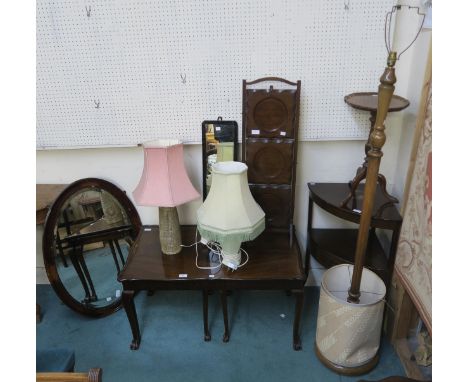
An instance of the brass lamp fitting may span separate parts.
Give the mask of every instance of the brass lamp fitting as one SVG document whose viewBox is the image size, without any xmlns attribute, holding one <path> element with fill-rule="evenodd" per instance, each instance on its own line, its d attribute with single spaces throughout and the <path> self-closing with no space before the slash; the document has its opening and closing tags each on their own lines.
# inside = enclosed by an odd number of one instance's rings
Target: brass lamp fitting
<svg viewBox="0 0 468 382">
<path fill-rule="evenodd" d="M 390 51 L 388 55 L 387 62 L 387 66 L 390 67 L 394 67 L 396 63 L 397 57 L 397 52 L 393 51 Z"/>
</svg>

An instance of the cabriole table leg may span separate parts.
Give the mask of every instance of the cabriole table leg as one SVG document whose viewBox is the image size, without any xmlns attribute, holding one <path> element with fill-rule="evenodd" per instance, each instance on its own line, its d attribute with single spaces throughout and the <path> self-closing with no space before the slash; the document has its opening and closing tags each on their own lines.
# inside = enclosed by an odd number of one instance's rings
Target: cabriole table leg
<svg viewBox="0 0 468 382">
<path fill-rule="evenodd" d="M 228 342 L 230 338 L 229 329 L 228 313 L 227 306 L 227 291 L 225 290 L 221 290 L 220 293 L 223 313 L 224 325 L 225 330 L 223 336 L 223 342 Z"/>
<path fill-rule="evenodd" d="M 206 290 L 203 290 L 203 313 L 204 333 L 204 340 L 206 341 L 210 341 L 211 339 L 211 335 L 209 330 L 208 321 L 208 290 L 204 289 Z"/>
<path fill-rule="evenodd" d="M 293 333 L 293 347 L 295 351 L 300 350 L 302 349 L 301 338 L 300 340 L 299 330 L 302 313 L 303 304 L 304 296 L 304 290 L 302 289 L 300 290 L 294 290 L 293 292 L 296 296 L 296 300 L 295 315 Z"/>
<path fill-rule="evenodd" d="M 135 291 L 131 290 L 124 290 L 122 294 L 122 302 L 128 318 L 131 328 L 133 336 L 133 339 L 130 346 L 131 350 L 137 350 L 139 347 L 141 339 L 138 321 L 135 307 L 134 302 L 134 297 Z"/>
</svg>

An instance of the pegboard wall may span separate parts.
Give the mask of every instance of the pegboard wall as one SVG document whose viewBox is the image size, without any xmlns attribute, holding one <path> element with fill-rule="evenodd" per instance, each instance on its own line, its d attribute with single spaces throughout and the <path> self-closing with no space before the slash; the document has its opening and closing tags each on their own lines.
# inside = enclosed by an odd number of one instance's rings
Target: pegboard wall
<svg viewBox="0 0 468 382">
<path fill-rule="evenodd" d="M 343 102 L 344 95 L 359 91 L 377 91 L 380 76 L 386 64 L 386 53 L 383 34 L 385 15 L 395 0 L 269 0 L 193 0 L 187 1 L 155 0 L 37 0 L 37 148 L 133 145 L 156 138 L 177 138 L 187 143 L 201 142 L 201 121 L 222 116 L 226 120 L 235 120 L 242 126 L 242 79 L 250 81 L 265 76 L 275 76 L 302 82 L 300 113 L 300 140 L 367 139 L 369 124 L 369 113 L 354 110 Z"/>
</svg>

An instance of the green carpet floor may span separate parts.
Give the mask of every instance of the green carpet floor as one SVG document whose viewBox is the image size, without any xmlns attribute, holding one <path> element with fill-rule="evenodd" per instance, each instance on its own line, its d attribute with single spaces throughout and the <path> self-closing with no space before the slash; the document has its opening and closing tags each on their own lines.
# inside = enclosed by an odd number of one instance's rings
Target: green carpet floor
<svg viewBox="0 0 468 382">
<path fill-rule="evenodd" d="M 332 373 L 320 363 L 314 353 L 314 344 L 319 288 L 307 288 L 301 332 L 303 351 L 294 351 L 292 347 L 292 328 L 294 313 L 294 297 L 289 297 L 282 291 L 238 291 L 228 298 L 231 324 L 231 339 L 229 343 L 222 343 L 223 322 L 218 293 L 210 296 L 210 328 L 212 336 L 211 342 L 203 342 L 202 293 L 194 291 L 160 291 L 149 297 L 143 291 L 135 299 L 142 337 L 140 350 L 130 351 L 131 331 L 123 309 L 108 317 L 97 319 L 88 318 L 77 314 L 61 303 L 49 285 L 37 285 L 37 301 L 41 306 L 43 313 L 42 322 L 37 325 L 37 348 L 67 347 L 75 350 L 76 371 L 86 371 L 92 367 L 102 367 L 104 382 L 157 381 L 205 381 L 259 381 L 357 381 L 361 379 L 376 380 L 392 375 L 405 375 L 396 353 L 385 339 L 380 350 L 381 358 L 377 367 L 364 377 L 345 377 Z"/>
</svg>

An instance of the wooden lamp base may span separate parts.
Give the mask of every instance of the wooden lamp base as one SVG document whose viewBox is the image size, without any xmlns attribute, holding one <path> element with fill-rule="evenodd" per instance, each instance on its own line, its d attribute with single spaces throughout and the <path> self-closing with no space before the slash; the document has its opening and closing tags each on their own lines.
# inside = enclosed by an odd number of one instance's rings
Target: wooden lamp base
<svg viewBox="0 0 468 382">
<path fill-rule="evenodd" d="M 161 247 L 162 252 L 167 255 L 172 255 L 177 254 L 182 250 L 181 243 L 181 234 L 179 220 L 177 211 L 177 207 L 159 207 L 159 231 Z"/>
<path fill-rule="evenodd" d="M 378 353 L 371 359 L 365 364 L 359 366 L 353 367 L 347 367 L 336 364 L 330 361 L 322 354 L 318 348 L 315 342 L 315 352 L 318 358 L 326 367 L 335 372 L 342 375 L 353 376 L 361 375 L 365 374 L 369 372 L 377 365 L 379 358 Z"/>
</svg>

